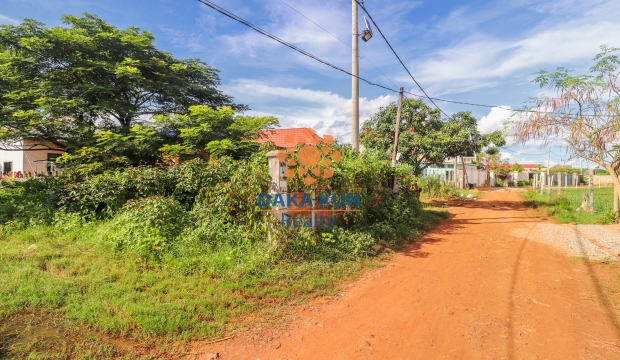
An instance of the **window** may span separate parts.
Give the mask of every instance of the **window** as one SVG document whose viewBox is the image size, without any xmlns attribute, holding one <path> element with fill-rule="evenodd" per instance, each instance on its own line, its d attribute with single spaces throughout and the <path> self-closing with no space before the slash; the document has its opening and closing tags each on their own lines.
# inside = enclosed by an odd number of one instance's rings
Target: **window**
<svg viewBox="0 0 620 360">
<path fill-rule="evenodd" d="M 3 165 L 2 172 L 3 174 L 7 174 L 7 173 L 12 171 L 12 162 L 4 162 Z"/>
</svg>

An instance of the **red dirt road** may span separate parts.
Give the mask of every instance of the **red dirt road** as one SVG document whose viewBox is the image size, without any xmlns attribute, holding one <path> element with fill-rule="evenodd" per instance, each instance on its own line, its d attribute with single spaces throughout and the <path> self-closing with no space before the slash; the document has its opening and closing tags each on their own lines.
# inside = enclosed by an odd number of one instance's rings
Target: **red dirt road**
<svg viewBox="0 0 620 360">
<path fill-rule="evenodd" d="M 315 304 L 297 312 L 298 317 L 285 332 L 265 334 L 263 341 L 240 337 L 200 349 L 199 359 L 209 353 L 219 353 L 221 359 L 527 359 L 620 359 L 620 319 L 611 300 L 602 291 L 619 269 L 616 265 L 604 265 L 572 259 L 548 245 L 510 235 L 514 229 L 522 228 L 534 233 L 539 220 L 528 216 L 516 193 L 488 192 L 483 199 L 450 207 L 453 217 L 419 241 L 395 256 L 386 267 L 353 284 L 342 297 L 325 304 Z"/>
</svg>

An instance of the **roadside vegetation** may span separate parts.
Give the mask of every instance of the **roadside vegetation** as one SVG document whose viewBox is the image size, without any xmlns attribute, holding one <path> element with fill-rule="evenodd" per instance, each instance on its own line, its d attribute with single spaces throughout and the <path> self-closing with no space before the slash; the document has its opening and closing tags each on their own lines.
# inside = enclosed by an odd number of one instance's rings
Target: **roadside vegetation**
<svg viewBox="0 0 620 360">
<path fill-rule="evenodd" d="M 475 198 L 480 198 L 483 196 L 484 192 L 478 190 L 456 189 L 453 184 L 449 183 L 443 182 L 441 178 L 437 176 L 422 176 L 417 180 L 417 185 L 421 190 L 420 195 L 420 199 L 427 200 L 450 200 L 469 199 L 468 196 Z"/>
<path fill-rule="evenodd" d="M 222 337 L 257 322 L 273 320 L 286 305 L 301 303 L 316 296 L 334 294 L 340 281 L 351 278 L 367 267 L 379 264 L 374 258 L 384 247 L 397 248 L 416 238 L 446 218 L 445 211 L 423 209 L 409 183 L 394 197 L 385 185 L 396 170 L 370 151 L 361 156 L 342 147 L 343 159 L 336 165 L 334 177 L 319 186 L 333 193 L 358 192 L 362 194 L 361 212 L 346 216 L 335 229 L 315 232 L 304 229 L 289 229 L 277 225 L 268 214 L 258 211 L 256 195 L 267 191 L 267 160 L 264 148 L 246 159 L 236 160 L 229 157 L 207 160 L 197 159 L 163 167 L 136 167 L 112 170 L 75 180 L 69 168 L 64 176 L 1 183 L 0 194 L 2 205 L 0 236 L 0 317 L 4 325 L 1 353 L 7 355 L 41 354 L 42 359 L 60 351 L 66 352 L 82 343 L 81 354 L 98 353 L 111 346 L 110 351 L 121 351 L 108 342 L 99 341 L 100 346 L 91 348 L 78 330 L 75 340 L 58 350 L 59 342 L 37 342 L 34 336 L 28 346 L 14 337 L 31 313 L 42 313 L 55 322 L 42 325 L 53 328 L 60 323 L 59 333 L 82 327 L 114 338 L 129 339 L 144 347 L 153 347 L 157 342 Z"/>
<path fill-rule="evenodd" d="M 419 202 L 423 187 L 418 178 L 422 167 L 465 152 L 475 153 L 490 145 L 503 146 L 504 140 L 499 132 L 482 136 L 471 113 L 461 112 L 446 120 L 420 100 L 405 101 L 399 141 L 402 159 L 396 168 L 391 165 L 396 103 L 380 110 L 364 127 L 361 139 L 367 149 L 362 153 L 337 143 L 321 149 L 325 157 L 338 154 L 339 161 L 318 163 L 313 170 L 329 170 L 333 176 L 305 185 L 299 172 L 287 179 L 289 191 L 324 194 L 360 194 L 359 212 L 338 215 L 334 228 L 285 228 L 256 203 L 258 194 L 269 192 L 267 152 L 276 148 L 273 144 L 258 145 L 258 136 L 279 126 L 277 118 L 244 115 L 249 108 L 219 90 L 218 70 L 196 59 L 178 59 L 155 47 L 153 34 L 137 28 L 118 29 L 93 15 L 63 16 L 63 26 L 51 28 L 33 20 L 0 27 L 0 129 L 0 148 L 11 147 L 25 139 L 47 149 L 62 149 L 66 152 L 55 160 L 61 175 L 55 177 L 37 176 L 0 182 L 0 357 L 57 358 L 155 357 L 176 353 L 191 340 L 224 337 L 260 323 L 280 320 L 287 306 L 302 303 L 317 296 L 336 294 L 340 281 L 353 278 L 366 268 L 380 265 L 384 250 L 401 248 L 441 222 L 448 214 Z M 453 190 L 439 189 L 439 197 L 461 196 Z M 396 177 L 402 187 L 395 195 L 391 187 Z M 296 151 L 288 149 L 295 164 Z"/>
<path fill-rule="evenodd" d="M 553 217 L 558 223 L 597 224 L 613 224 L 616 218 L 613 211 L 613 197 L 614 191 L 613 187 L 609 187 L 595 188 L 594 213 L 590 213 L 581 208 L 584 195 L 590 193 L 587 188 L 568 188 L 562 189 L 562 195 L 554 194 L 554 188 L 551 196 L 546 195 L 546 189 L 542 196 L 539 191 L 534 191 L 530 190 L 523 193 L 527 205 L 539 211 L 544 215 Z"/>
</svg>

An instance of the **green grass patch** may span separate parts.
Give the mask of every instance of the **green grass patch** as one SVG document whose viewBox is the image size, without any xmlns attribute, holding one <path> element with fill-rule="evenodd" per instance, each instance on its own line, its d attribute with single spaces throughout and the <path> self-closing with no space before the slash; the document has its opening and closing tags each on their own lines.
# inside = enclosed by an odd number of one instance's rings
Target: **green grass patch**
<svg viewBox="0 0 620 360">
<path fill-rule="evenodd" d="M 34 358 L 65 357 L 101 358 L 106 356 L 136 358 L 139 354 L 121 349 L 108 339 L 129 339 L 160 354 L 161 345 L 205 338 L 217 338 L 252 326 L 258 321 L 278 321 L 288 305 L 303 303 L 317 296 L 336 294 L 341 281 L 353 278 L 369 267 L 381 266 L 381 258 L 374 256 L 360 256 L 347 259 L 310 256 L 291 260 L 278 255 L 283 250 L 272 246 L 267 239 L 215 246 L 184 244 L 187 252 L 169 251 L 176 256 L 164 256 L 156 262 L 133 252 L 120 252 L 109 242 L 111 221 L 87 222 L 65 220 L 54 225 L 35 225 L 20 229 L 12 229 L 9 222 L 0 233 L 0 325 L 0 357 L 29 356 Z M 448 213 L 435 209 L 425 209 L 420 212 L 419 227 L 410 229 L 410 242 L 446 218 Z M 39 342 L 36 336 L 19 340 L 19 333 L 28 333 L 28 317 L 57 332 L 71 334 L 52 341 Z M 344 240 L 354 237 L 352 232 Z M 29 314 L 47 314 L 43 317 Z"/>
<path fill-rule="evenodd" d="M 594 188 L 594 213 L 584 212 L 581 208 L 583 196 L 590 191 L 586 188 L 564 188 L 560 197 L 556 194 L 554 189 L 551 196 L 547 196 L 545 192 L 542 196 L 539 192 L 530 190 L 523 193 L 526 203 L 533 208 L 542 210 L 546 215 L 554 217 L 557 222 L 562 223 L 569 223 L 574 222 L 578 224 L 607 224 L 614 223 L 615 219 L 613 212 L 613 187 Z"/>
</svg>

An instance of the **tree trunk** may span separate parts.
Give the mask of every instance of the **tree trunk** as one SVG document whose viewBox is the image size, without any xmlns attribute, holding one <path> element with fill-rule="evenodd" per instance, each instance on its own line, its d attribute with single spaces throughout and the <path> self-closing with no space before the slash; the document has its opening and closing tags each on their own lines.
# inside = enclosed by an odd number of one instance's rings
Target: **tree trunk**
<svg viewBox="0 0 620 360">
<path fill-rule="evenodd" d="M 620 177 L 616 169 L 613 168 L 609 165 L 604 166 L 609 173 L 612 179 L 614 186 L 614 209 L 613 207 L 614 214 L 618 215 L 620 211 L 620 205 L 618 199 L 619 194 L 620 196 Z"/>
</svg>

